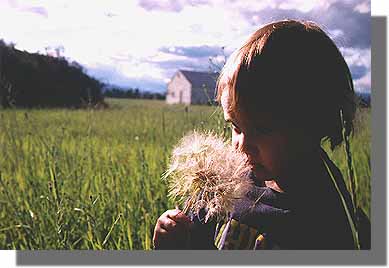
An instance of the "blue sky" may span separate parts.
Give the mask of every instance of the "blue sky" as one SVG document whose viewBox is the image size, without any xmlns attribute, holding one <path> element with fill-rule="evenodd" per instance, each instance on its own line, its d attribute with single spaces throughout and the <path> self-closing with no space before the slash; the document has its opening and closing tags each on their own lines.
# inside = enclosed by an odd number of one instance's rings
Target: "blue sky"
<svg viewBox="0 0 389 268">
<path fill-rule="evenodd" d="M 168 81 L 178 69 L 209 70 L 209 57 L 213 57 L 216 61 L 221 60 L 222 46 L 227 56 L 235 49 L 252 33 L 264 24 L 281 19 L 302 19 L 315 21 L 334 39 L 348 63 L 353 76 L 356 91 L 371 91 L 371 81 L 370 0 L 249 0 L 245 1 L 231 0 L 138 0 L 131 1 L 115 0 L 29 0 L 25 1 L 9 0 L 0 0 L 0 38 L 16 44 L 16 48 L 31 52 L 54 53 L 56 47 L 62 47 L 62 55 L 72 61 L 78 61 L 89 74 L 104 82 L 126 87 L 137 87 L 144 90 L 164 92 Z"/>
</svg>

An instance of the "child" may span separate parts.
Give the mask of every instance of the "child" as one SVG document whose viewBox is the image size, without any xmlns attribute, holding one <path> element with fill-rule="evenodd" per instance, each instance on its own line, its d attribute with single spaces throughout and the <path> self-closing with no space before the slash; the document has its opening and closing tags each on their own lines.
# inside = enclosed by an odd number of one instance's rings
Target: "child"
<svg viewBox="0 0 389 268">
<path fill-rule="evenodd" d="M 351 197 L 344 183 L 341 172 L 331 161 L 320 145 L 323 139 L 329 139 L 332 150 L 344 140 L 343 132 L 348 137 L 352 130 L 352 123 L 356 108 L 352 79 L 348 66 L 332 40 L 315 23 L 286 20 L 269 24 L 256 31 L 240 49 L 233 53 L 219 77 L 217 89 L 217 98 L 223 109 L 225 119 L 232 126 L 232 142 L 236 149 L 247 154 L 255 177 L 255 186 L 245 199 L 237 201 L 230 220 L 225 223 L 200 224 L 198 215 L 189 217 L 178 209 L 165 211 L 158 220 L 155 229 L 153 242 L 156 249 L 180 249 L 184 248 L 221 249 L 349 249 L 369 247 L 369 237 L 355 235 L 357 221 Z"/>
</svg>

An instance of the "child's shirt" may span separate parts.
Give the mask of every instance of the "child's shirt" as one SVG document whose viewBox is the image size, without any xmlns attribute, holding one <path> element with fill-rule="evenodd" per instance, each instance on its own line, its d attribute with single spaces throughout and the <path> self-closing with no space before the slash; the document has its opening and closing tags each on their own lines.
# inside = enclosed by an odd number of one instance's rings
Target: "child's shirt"
<svg viewBox="0 0 389 268">
<path fill-rule="evenodd" d="M 311 183 L 305 184 L 292 194 L 280 193 L 268 187 L 254 186 L 244 199 L 239 200 L 235 205 L 235 209 L 228 221 L 216 223 L 201 224 L 201 216 L 193 216 L 195 223 L 191 235 L 191 248 L 196 249 L 354 249 L 355 247 L 352 231 L 342 201 L 330 176 L 326 180 L 316 181 L 313 177 Z M 348 192 L 341 173 L 337 167 L 333 164 L 324 151 L 322 151 L 322 158 L 327 164 L 336 180 L 337 186 L 341 191 L 348 209 L 353 216 L 353 209 L 349 192 Z M 352 223 L 356 223 L 355 216 Z"/>
</svg>

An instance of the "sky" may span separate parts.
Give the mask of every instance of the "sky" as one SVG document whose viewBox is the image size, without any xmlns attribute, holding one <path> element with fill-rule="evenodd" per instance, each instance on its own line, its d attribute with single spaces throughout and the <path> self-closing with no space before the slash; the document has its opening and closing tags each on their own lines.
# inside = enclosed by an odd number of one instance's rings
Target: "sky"
<svg viewBox="0 0 389 268">
<path fill-rule="evenodd" d="M 155 92 L 165 92 L 167 84 L 177 70 L 182 69 L 200 71 L 209 71 L 211 67 L 209 60 L 211 57 L 214 63 L 222 63 L 224 55 L 228 56 L 246 40 L 248 36 L 267 23 L 282 19 L 296 19 L 316 21 L 333 39 L 347 61 L 353 77 L 356 91 L 371 92 L 371 59 L 370 0 L 196 0 L 35 0 L 0 0 L 0 38 L 7 43 L 13 43 L 17 49 L 24 50 L 32 53 L 53 54 L 56 48 L 60 48 L 60 55 L 71 61 L 75 61 L 82 65 L 87 73 L 105 83 L 126 88 L 130 87 Z"/>
</svg>

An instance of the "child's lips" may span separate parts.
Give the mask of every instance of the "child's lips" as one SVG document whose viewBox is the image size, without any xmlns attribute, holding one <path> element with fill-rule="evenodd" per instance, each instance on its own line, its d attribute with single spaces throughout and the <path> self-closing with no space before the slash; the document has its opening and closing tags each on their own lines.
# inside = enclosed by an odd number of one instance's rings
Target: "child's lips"
<svg viewBox="0 0 389 268">
<path fill-rule="evenodd" d="M 248 163 L 249 165 L 252 169 L 257 168 L 264 168 L 264 166 L 260 164 L 255 162 L 249 161 Z"/>
<path fill-rule="evenodd" d="M 254 173 L 256 177 L 259 181 L 264 181 L 265 179 L 266 181 L 267 173 L 263 165 L 256 163 L 249 163 L 251 169 Z"/>
<path fill-rule="evenodd" d="M 264 170 L 264 166 L 260 164 L 256 163 L 251 163 L 249 164 L 251 169 L 251 170 L 257 173 L 260 171 L 262 171 L 263 172 Z"/>
</svg>

